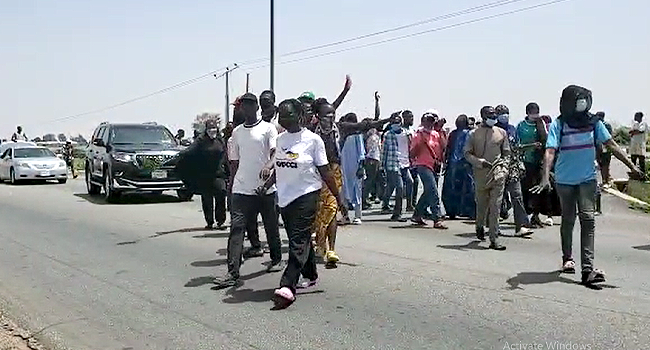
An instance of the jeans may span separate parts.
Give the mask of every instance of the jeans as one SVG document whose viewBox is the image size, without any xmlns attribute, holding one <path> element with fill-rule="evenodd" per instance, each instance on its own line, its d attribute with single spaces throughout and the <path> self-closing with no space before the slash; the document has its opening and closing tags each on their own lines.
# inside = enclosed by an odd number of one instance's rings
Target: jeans
<svg viewBox="0 0 650 350">
<path fill-rule="evenodd" d="M 419 186 L 419 178 L 418 173 L 416 168 L 411 168 L 409 169 L 413 183 L 411 197 L 406 199 L 408 200 L 407 205 L 413 206 L 414 208 L 417 202 L 417 197 Z"/>
<path fill-rule="evenodd" d="M 226 192 L 218 189 L 210 191 L 203 191 L 201 194 L 201 198 L 202 208 L 206 224 L 211 226 L 215 224 L 215 218 L 218 225 L 222 225 L 226 220 Z"/>
<path fill-rule="evenodd" d="M 562 212 L 562 218 L 560 230 L 563 262 L 572 258 L 572 251 L 573 231 L 577 215 L 579 219 L 581 231 L 581 263 L 583 272 L 589 272 L 593 270 L 595 225 L 594 210 L 597 185 L 596 180 L 577 185 L 567 185 L 557 184 L 557 190 L 560 200 Z"/>
<path fill-rule="evenodd" d="M 427 212 L 428 207 L 432 209 L 432 217 L 434 221 L 438 221 L 440 218 L 440 202 L 439 193 L 437 187 L 437 177 L 431 169 L 421 166 L 416 167 L 420 179 L 423 185 L 423 193 L 416 205 L 414 217 L 422 218 Z"/>
<path fill-rule="evenodd" d="M 505 189 L 505 193 L 509 194 L 510 201 L 513 208 L 515 225 L 515 229 L 517 232 L 525 225 L 529 223 L 528 217 L 524 206 L 522 189 L 520 181 L 516 180 L 506 184 Z"/>
<path fill-rule="evenodd" d="M 401 175 L 404 186 L 404 198 L 406 199 L 407 207 L 411 206 L 412 203 L 409 201 L 412 199 L 413 195 L 414 187 L 414 183 L 410 170 L 410 168 L 404 168 L 400 170 L 401 174 Z"/>
<path fill-rule="evenodd" d="M 275 198 L 275 193 L 263 195 L 264 196 L 236 194 L 232 194 L 231 223 L 230 232 L 228 242 L 228 267 L 229 273 L 233 276 L 238 277 L 241 265 L 241 261 L 243 252 L 244 234 L 250 226 L 251 220 L 257 220 L 257 214 L 261 213 L 271 257 L 272 262 L 276 263 L 282 260 L 281 249 L 281 244 L 278 226 L 278 216 L 276 211 Z M 261 247 L 261 242 L 259 242 L 259 235 L 252 235 L 249 230 L 249 238 L 253 247 Z"/>
<path fill-rule="evenodd" d="M 396 171 L 386 171 L 387 179 L 387 185 L 385 193 L 383 208 L 388 208 L 388 203 L 391 195 L 395 190 L 395 205 L 393 211 L 393 217 L 400 217 L 402 213 L 402 209 L 404 192 L 404 185 L 403 178 L 400 172 Z"/>
<path fill-rule="evenodd" d="M 288 263 L 280 282 L 280 287 L 287 287 L 295 294 L 297 284 L 301 274 L 306 278 L 310 280 L 316 280 L 318 276 L 317 271 L 314 250 L 311 245 L 311 232 L 315 220 L 319 197 L 319 191 L 315 191 L 304 195 L 296 199 L 281 210 L 282 217 L 284 222 L 289 241 L 289 256 Z"/>
<path fill-rule="evenodd" d="M 380 173 L 380 162 L 381 161 L 369 158 L 365 160 L 364 165 L 366 176 L 363 187 L 363 203 L 365 204 L 369 203 L 369 198 L 372 194 L 376 194 L 376 190 L 378 185 Z"/>
</svg>

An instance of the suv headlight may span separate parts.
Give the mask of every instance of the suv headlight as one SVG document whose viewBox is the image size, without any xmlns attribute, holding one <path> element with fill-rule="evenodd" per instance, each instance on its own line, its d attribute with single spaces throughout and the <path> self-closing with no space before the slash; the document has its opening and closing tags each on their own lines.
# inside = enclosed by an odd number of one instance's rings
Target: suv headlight
<svg viewBox="0 0 650 350">
<path fill-rule="evenodd" d="M 134 157 L 133 155 L 126 153 L 115 153 L 112 155 L 113 159 L 114 159 L 121 162 L 133 162 L 135 158 Z"/>
</svg>

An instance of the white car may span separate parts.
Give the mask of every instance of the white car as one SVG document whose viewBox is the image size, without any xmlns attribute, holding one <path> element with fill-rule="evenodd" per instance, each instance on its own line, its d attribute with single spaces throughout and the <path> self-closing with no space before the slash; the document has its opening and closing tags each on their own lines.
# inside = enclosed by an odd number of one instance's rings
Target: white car
<svg viewBox="0 0 650 350">
<path fill-rule="evenodd" d="M 1 146 L 0 151 L 0 181 L 8 180 L 13 184 L 26 180 L 56 180 L 62 184 L 67 183 L 67 166 L 65 162 L 57 157 L 52 151 L 44 147 L 40 147 L 27 143 L 8 143 Z"/>
</svg>

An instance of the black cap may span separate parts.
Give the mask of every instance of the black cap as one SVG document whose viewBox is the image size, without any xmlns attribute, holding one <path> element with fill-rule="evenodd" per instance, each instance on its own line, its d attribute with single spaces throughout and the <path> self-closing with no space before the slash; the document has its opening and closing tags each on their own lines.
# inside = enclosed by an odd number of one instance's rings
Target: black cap
<svg viewBox="0 0 650 350">
<path fill-rule="evenodd" d="M 244 101 L 249 101 L 257 103 L 258 101 L 257 97 L 252 93 L 246 93 L 240 97 L 239 100 L 243 102 Z"/>
</svg>

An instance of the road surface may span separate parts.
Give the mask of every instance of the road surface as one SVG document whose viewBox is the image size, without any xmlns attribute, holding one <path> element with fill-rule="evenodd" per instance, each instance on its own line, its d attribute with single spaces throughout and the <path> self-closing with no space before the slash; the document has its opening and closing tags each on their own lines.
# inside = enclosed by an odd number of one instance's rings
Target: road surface
<svg viewBox="0 0 650 350">
<path fill-rule="evenodd" d="M 113 206 L 85 195 L 83 180 L 74 180 L 65 185 L 42 185 L 20 186 L 0 185 L 0 306 L 23 326 L 39 334 L 52 348 L 89 349 L 266 349 L 520 349 L 531 344 L 546 349 L 561 345 L 576 349 L 647 349 L 650 345 L 650 216 L 630 210 L 621 200 L 607 195 L 603 198 L 605 214 L 597 222 L 596 265 L 608 273 L 608 284 L 598 291 L 575 284 L 579 276 L 560 276 L 556 271 L 560 264 L 559 225 L 536 232 L 532 239 L 505 238 L 506 252 L 486 250 L 487 244 L 473 240 L 473 224 L 461 221 L 449 222 L 449 231 L 415 228 L 386 221 L 387 217 L 368 212 L 363 225 L 343 228 L 338 237 L 338 252 L 343 260 L 338 269 L 326 270 L 321 267 L 321 285 L 311 294 L 299 295 L 297 302 L 285 311 L 271 311 L 270 297 L 281 275 L 263 273 L 268 257 L 249 260 L 243 266 L 244 285 L 236 289 L 212 291 L 211 277 L 224 272 L 227 232 L 204 232 L 199 202 L 179 203 L 172 197 L 133 197 Z M 512 232 L 512 225 L 506 225 L 505 233 Z"/>
</svg>

